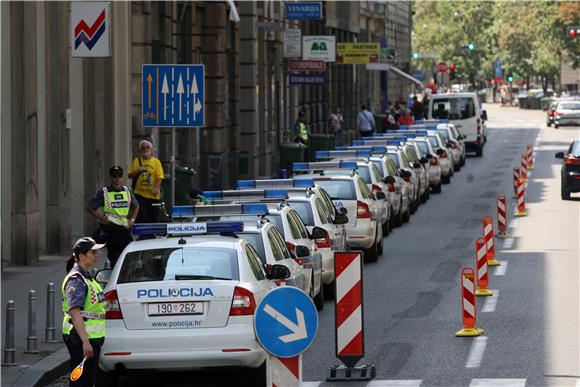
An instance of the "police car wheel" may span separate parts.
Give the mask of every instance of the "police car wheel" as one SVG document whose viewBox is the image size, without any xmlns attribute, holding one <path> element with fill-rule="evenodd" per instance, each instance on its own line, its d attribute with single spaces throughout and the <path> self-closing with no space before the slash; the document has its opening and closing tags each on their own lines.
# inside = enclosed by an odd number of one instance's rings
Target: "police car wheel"
<svg viewBox="0 0 580 387">
<path fill-rule="evenodd" d="M 322 283 L 321 282 L 320 290 L 318 294 L 314 297 L 314 300 L 313 300 L 317 310 L 320 311 L 324 309 L 324 287 Z"/>
<path fill-rule="evenodd" d="M 409 222 L 410 218 L 410 212 L 408 209 L 404 214 L 402 220 L 403 218 L 403 223 L 405 223 Z"/>
<path fill-rule="evenodd" d="M 390 232 L 390 222 L 388 219 L 382 226 L 382 235 L 384 236 L 388 236 Z"/>
<path fill-rule="evenodd" d="M 325 284 L 323 285 L 324 289 L 324 298 L 327 300 L 333 300 L 335 297 L 335 282 L 334 280 L 329 284 Z"/>
<path fill-rule="evenodd" d="M 438 185 L 434 186 L 433 187 L 433 193 L 441 193 L 442 189 L 442 185 L 441 181 Z"/>
<path fill-rule="evenodd" d="M 95 387 L 115 387 L 119 386 L 119 375 L 117 371 L 106 372 L 97 367 L 95 378 Z"/>
<path fill-rule="evenodd" d="M 376 242 L 368 249 L 364 250 L 364 261 L 367 262 L 376 262 L 378 259 L 378 247 Z"/>
</svg>

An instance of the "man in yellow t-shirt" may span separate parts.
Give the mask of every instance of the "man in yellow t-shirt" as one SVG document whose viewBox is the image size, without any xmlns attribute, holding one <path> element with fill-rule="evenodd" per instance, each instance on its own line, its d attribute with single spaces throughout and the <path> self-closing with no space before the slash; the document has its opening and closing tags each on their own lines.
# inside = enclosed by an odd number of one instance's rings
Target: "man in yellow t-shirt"
<svg viewBox="0 0 580 387">
<path fill-rule="evenodd" d="M 163 168 L 160 161 L 153 156 L 153 148 L 152 143 L 146 140 L 142 140 L 139 145 L 140 156 L 134 159 L 132 165 L 130 166 L 128 176 L 133 179 L 137 179 L 134 188 L 134 193 L 139 203 L 140 209 L 137 219 L 137 223 L 156 223 L 158 218 L 157 210 L 152 204 L 158 203 L 160 198 L 160 189 L 164 176 Z"/>
</svg>

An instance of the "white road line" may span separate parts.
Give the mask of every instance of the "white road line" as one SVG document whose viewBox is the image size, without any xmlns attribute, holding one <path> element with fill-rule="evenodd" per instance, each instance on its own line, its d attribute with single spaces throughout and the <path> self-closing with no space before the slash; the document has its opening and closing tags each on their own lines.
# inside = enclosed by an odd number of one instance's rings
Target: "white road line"
<svg viewBox="0 0 580 387">
<path fill-rule="evenodd" d="M 515 229 L 517 227 L 518 223 L 518 219 L 516 218 L 512 219 L 509 223 L 508 228 L 513 229 Z M 513 206 L 514 208 L 515 210 L 515 205 Z"/>
<path fill-rule="evenodd" d="M 321 382 L 303 382 L 299 385 L 302 387 L 316 387 L 320 386 Z"/>
<path fill-rule="evenodd" d="M 503 244 L 503 248 L 504 250 L 513 248 L 512 247 L 514 242 L 514 238 L 512 237 L 508 237 L 504 239 Z"/>
<path fill-rule="evenodd" d="M 576 382 L 576 387 L 580 387 L 580 379 L 577 379 Z"/>
<path fill-rule="evenodd" d="M 468 368 L 479 368 L 483 359 L 483 356 L 485 351 L 488 338 L 484 336 L 480 336 L 475 338 L 472 345 L 465 367 Z"/>
<path fill-rule="evenodd" d="M 496 267 L 494 274 L 496 276 L 504 276 L 507 270 L 508 262 L 509 261 L 498 261 L 502 264 L 501 265 Z"/>
<path fill-rule="evenodd" d="M 422 383 L 422 379 L 418 379 L 414 380 L 374 380 L 369 382 L 366 386 L 371 387 L 419 387 Z"/>
<path fill-rule="evenodd" d="M 499 290 L 497 289 L 491 289 L 494 294 L 493 296 L 487 297 L 484 305 L 481 311 L 483 313 L 487 313 L 494 312 L 496 308 L 499 295 Z"/>
<path fill-rule="evenodd" d="M 526 379 L 473 379 L 469 387 L 524 387 L 526 383 Z"/>
</svg>

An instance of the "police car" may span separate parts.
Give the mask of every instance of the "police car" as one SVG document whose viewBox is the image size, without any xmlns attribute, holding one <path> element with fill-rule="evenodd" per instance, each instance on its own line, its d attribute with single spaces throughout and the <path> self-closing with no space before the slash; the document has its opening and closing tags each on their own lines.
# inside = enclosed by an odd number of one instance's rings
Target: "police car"
<svg viewBox="0 0 580 387">
<path fill-rule="evenodd" d="M 315 183 L 324 189 L 332 199 L 335 206 L 348 208 L 348 221 L 346 225 L 347 239 L 347 247 L 355 249 L 362 249 L 365 254 L 365 261 L 376 261 L 383 251 L 381 224 L 376 211 L 375 200 L 369 188 L 358 174 L 327 176 L 316 172 L 316 166 L 310 167 L 309 163 L 294 163 L 293 170 L 302 174 L 295 175 L 296 179 L 304 178 L 313 179 Z M 356 162 L 341 161 L 343 168 L 356 168 Z"/>
<path fill-rule="evenodd" d="M 243 222 L 225 223 L 216 222 L 194 223 L 180 223 L 167 224 L 139 224 L 132 227 L 133 234 L 154 234 L 161 237 L 129 243 L 119 258 L 104 289 L 107 339 L 101 350 L 97 383 L 101 385 L 116 385 L 119 375 L 127 371 L 150 370 L 164 371 L 222 367 L 248 367 L 249 374 L 247 378 L 257 385 L 265 383 L 265 353 L 256 340 L 253 323 L 256 306 L 266 294 L 277 285 L 271 280 L 283 280 L 290 275 L 287 266 L 274 264 L 269 274 L 265 269 L 255 248 L 234 233 L 243 231 Z"/>
<path fill-rule="evenodd" d="M 449 144 L 450 150 L 453 154 L 455 171 L 459 171 L 464 164 L 465 166 L 466 154 L 466 150 L 465 145 L 464 138 L 455 127 L 453 124 L 438 124 L 437 127 L 437 132 L 439 132 Z"/>
<path fill-rule="evenodd" d="M 421 141 L 426 140 L 430 142 L 431 146 L 435 151 L 435 153 L 438 157 L 439 165 L 441 169 L 441 178 L 443 183 L 446 184 L 450 183 L 453 172 L 454 163 L 452 157 L 453 157 L 449 150 L 448 150 L 444 140 L 441 134 L 435 132 L 429 133 L 426 131 L 416 131 L 416 136 L 415 141 Z"/>
</svg>

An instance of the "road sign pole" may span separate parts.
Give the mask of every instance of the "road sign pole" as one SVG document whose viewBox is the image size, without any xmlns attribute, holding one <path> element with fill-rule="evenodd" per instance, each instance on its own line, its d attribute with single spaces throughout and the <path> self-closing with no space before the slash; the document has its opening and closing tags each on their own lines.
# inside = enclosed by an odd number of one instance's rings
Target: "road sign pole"
<svg viewBox="0 0 580 387">
<path fill-rule="evenodd" d="M 268 386 L 277 387 L 300 387 L 302 382 L 302 355 L 289 358 L 281 358 L 274 356 L 270 356 L 270 367 L 271 383 L 268 383 Z"/>
<path fill-rule="evenodd" d="M 175 158 L 176 152 L 176 129 L 172 127 L 172 153 L 170 161 L 171 163 L 171 207 L 172 209 L 175 205 L 175 189 L 176 177 L 175 173 L 176 169 L 176 156 Z"/>
<path fill-rule="evenodd" d="M 361 252 L 336 252 L 335 257 L 335 310 L 336 332 L 335 340 L 336 344 L 336 356 L 346 365 L 335 365 L 330 367 L 327 379 L 329 381 L 348 380 L 353 381 L 372 380 L 376 374 L 376 369 L 374 365 L 356 365 L 364 356 L 363 287 L 362 267 L 363 256 Z"/>
</svg>

